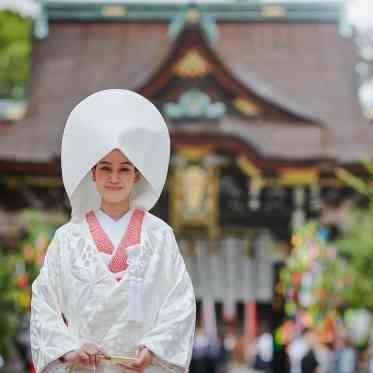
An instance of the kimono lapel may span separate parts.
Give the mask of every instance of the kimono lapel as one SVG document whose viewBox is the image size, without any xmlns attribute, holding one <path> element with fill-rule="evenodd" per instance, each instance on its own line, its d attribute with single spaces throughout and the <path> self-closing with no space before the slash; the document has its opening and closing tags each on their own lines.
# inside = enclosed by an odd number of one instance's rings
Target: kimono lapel
<svg viewBox="0 0 373 373">
<path fill-rule="evenodd" d="M 133 313 L 128 308 L 130 301 L 131 303 L 136 299 L 132 299 L 134 295 L 133 289 L 133 273 L 138 273 L 138 268 L 139 259 L 143 254 L 142 230 L 142 225 L 144 217 L 144 211 L 140 210 L 135 210 L 132 216 L 126 233 L 109 267 L 105 266 L 104 262 L 99 258 L 101 263 L 105 268 L 111 279 L 110 283 L 111 285 L 107 290 L 105 298 L 103 302 L 95 306 L 95 310 L 82 327 L 80 331 L 81 338 L 99 343 L 106 335 L 112 326 L 116 324 L 116 320 L 131 319 L 130 313 Z M 117 270 L 122 267 L 124 263 L 128 266 L 121 280 L 117 283 L 110 269 Z M 93 244 L 96 243 L 90 229 L 87 220 L 85 226 L 86 232 Z M 99 255 L 98 249 L 97 247 L 97 255 Z"/>
<path fill-rule="evenodd" d="M 127 251 L 128 247 L 139 244 L 141 239 L 141 230 L 144 217 L 144 211 L 136 209 L 132 215 L 126 231 L 108 267 L 111 273 L 117 273 L 126 270 L 128 266 L 127 259 L 128 256 Z M 93 211 L 90 211 L 86 216 L 88 226 L 96 247 L 98 251 L 108 254 L 113 254 L 114 250 L 114 246 L 102 228 L 98 220 Z"/>
<path fill-rule="evenodd" d="M 98 251 L 104 253 L 111 255 L 114 251 L 114 247 L 112 243 L 108 237 L 103 230 L 94 212 L 91 211 L 86 214 L 86 219 L 90 232 L 95 243 Z"/>
<path fill-rule="evenodd" d="M 115 255 L 112 260 L 109 266 L 109 270 L 114 273 L 116 273 L 124 270 L 128 268 L 127 257 L 127 248 L 131 246 L 139 244 L 141 239 L 141 232 L 142 224 L 144 217 L 144 211 L 136 209 L 133 213 L 126 232 L 120 243 Z"/>
</svg>

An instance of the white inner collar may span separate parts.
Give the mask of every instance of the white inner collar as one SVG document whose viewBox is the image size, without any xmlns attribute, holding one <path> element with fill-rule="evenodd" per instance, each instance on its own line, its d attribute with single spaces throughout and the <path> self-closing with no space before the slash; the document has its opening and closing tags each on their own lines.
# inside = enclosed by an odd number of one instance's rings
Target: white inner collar
<svg viewBox="0 0 373 373">
<path fill-rule="evenodd" d="M 100 209 L 94 212 L 102 228 L 114 246 L 115 252 L 121 240 L 126 232 L 128 228 L 129 222 L 132 216 L 133 210 L 130 210 L 122 216 L 117 220 L 115 220 Z"/>
</svg>

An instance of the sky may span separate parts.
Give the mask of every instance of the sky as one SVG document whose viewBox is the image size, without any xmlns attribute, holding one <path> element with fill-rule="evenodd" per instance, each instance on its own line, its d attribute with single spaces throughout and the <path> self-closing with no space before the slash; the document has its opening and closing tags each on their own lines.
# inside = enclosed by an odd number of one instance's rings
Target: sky
<svg viewBox="0 0 373 373">
<path fill-rule="evenodd" d="M 373 0 L 351 0 L 347 3 L 348 15 L 349 19 L 351 23 L 356 25 L 362 29 L 366 29 L 373 28 Z"/>
</svg>

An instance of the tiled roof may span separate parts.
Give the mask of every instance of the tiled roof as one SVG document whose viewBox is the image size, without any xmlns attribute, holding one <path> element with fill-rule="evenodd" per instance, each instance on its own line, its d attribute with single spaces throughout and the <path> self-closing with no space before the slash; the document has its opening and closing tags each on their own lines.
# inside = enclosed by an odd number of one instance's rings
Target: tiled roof
<svg viewBox="0 0 373 373">
<path fill-rule="evenodd" d="M 305 118 L 320 121 L 323 126 L 308 126 L 300 127 L 284 123 L 249 123 L 227 115 L 215 127 L 193 124 L 195 132 L 206 131 L 237 136 L 246 141 L 264 157 L 274 157 L 290 159 L 318 159 L 326 157 L 336 158 L 340 162 L 353 162 L 359 160 L 363 153 L 373 154 L 373 125 L 362 117 L 357 96 L 357 79 L 355 73 L 357 57 L 352 41 L 339 35 L 337 24 L 324 23 L 276 22 L 220 22 L 218 26 L 219 37 L 212 47 L 217 57 L 241 83 L 260 96 Z M 31 91 L 28 113 L 23 120 L 0 127 L 0 161 L 49 162 L 59 156 L 62 131 L 67 115 L 80 99 L 97 90 L 108 88 L 122 88 L 137 89 L 143 86 L 161 67 L 172 46 L 167 36 L 168 24 L 159 22 L 100 23 L 96 22 L 55 22 L 50 24 L 50 32 L 47 39 L 34 43 Z"/>
</svg>

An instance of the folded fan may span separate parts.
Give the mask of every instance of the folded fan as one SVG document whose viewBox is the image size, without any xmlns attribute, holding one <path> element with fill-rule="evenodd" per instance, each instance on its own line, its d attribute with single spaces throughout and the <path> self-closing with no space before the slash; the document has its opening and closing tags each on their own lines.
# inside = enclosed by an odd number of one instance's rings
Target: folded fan
<svg viewBox="0 0 373 373">
<path fill-rule="evenodd" d="M 96 356 L 108 362 L 113 365 L 120 364 L 124 364 L 136 361 L 137 360 L 136 358 L 118 355 L 112 355 L 106 356 L 102 354 L 97 354 Z M 73 373 L 74 371 L 74 366 L 71 366 L 69 370 L 69 373 Z M 97 367 L 93 366 L 93 373 L 95 373 L 95 368 Z"/>
<path fill-rule="evenodd" d="M 111 355 L 107 356 L 98 354 L 97 357 L 99 357 L 104 360 L 108 361 L 113 364 L 124 364 L 136 361 L 137 359 L 138 358 L 124 356 L 116 355 Z"/>
</svg>

